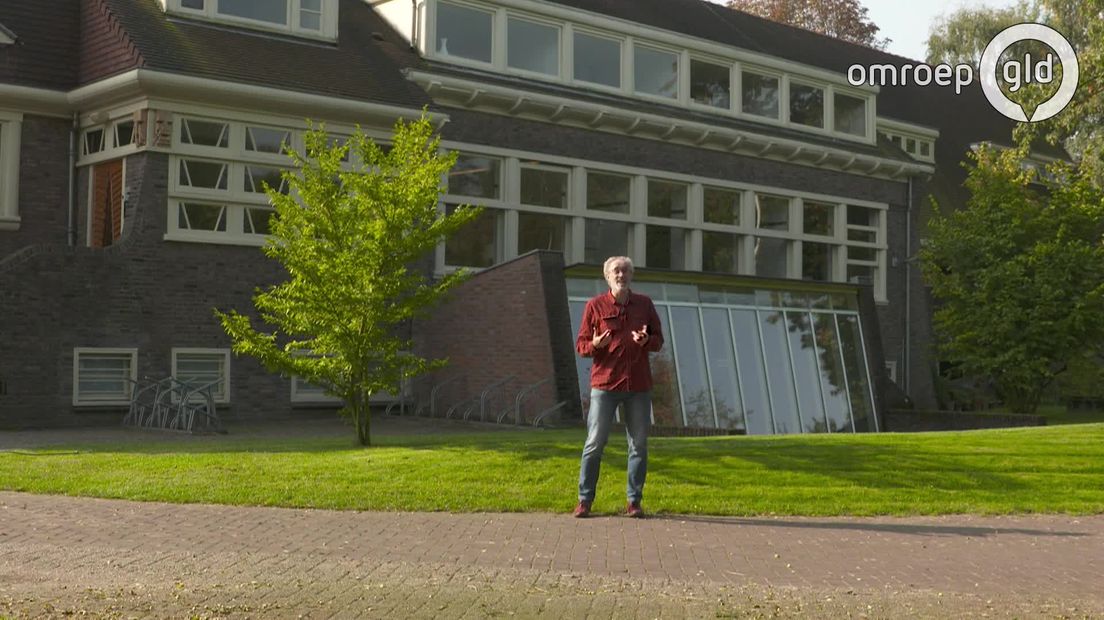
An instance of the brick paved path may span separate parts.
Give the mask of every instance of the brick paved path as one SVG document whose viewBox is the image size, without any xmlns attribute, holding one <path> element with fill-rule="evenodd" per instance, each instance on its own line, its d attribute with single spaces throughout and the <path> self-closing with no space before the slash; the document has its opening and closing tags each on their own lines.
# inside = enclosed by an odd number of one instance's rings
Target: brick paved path
<svg viewBox="0 0 1104 620">
<path fill-rule="evenodd" d="M 843 616 L 927 616 L 1104 617 L 1104 517 L 1024 516 L 1011 517 L 825 518 L 652 518 L 640 521 L 616 517 L 575 520 L 565 515 L 519 514 L 374 513 L 145 503 L 0 492 L 0 614 L 61 616 L 84 611 L 106 616 L 295 617 L 483 617 L 499 615 L 592 617 Z"/>
<path fill-rule="evenodd" d="M 657 517 L 639 521 L 609 516 L 580 521 L 558 514 L 376 513 L 144 503 L 0 492 L 0 617 L 69 617 L 86 613 L 104 617 L 369 618 L 478 618 L 503 616 L 568 618 L 865 617 L 880 618 L 929 617 L 1104 618 L 1104 516 L 929 517 L 903 518 L 743 518 Z M 7 449 L 117 440 L 137 432 L 119 429 L 4 432 L 0 447 Z M 348 429 L 328 418 L 291 425 L 235 429 L 234 437 L 348 435 Z M 373 430 L 382 434 L 472 432 L 472 426 L 387 418 Z M 181 441 L 180 437 L 145 434 L 149 441 Z M 216 437 L 187 437 L 188 444 L 220 440 Z"/>
</svg>

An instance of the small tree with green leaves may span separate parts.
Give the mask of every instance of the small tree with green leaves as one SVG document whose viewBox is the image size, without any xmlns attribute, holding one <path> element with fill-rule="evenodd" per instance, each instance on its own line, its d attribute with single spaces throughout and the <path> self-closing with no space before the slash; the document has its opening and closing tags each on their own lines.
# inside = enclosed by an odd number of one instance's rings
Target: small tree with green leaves
<svg viewBox="0 0 1104 620">
<path fill-rule="evenodd" d="M 398 394 L 402 380 L 439 366 L 443 360 L 425 360 L 409 354 L 410 343 L 403 333 L 410 320 L 439 299 L 465 276 L 459 271 L 434 282 L 415 267 L 440 243 L 478 215 L 479 209 L 464 206 L 448 216 L 437 211 L 443 177 L 455 163 L 456 153 L 443 154 L 426 115 L 418 121 L 396 123 L 391 149 L 382 149 L 359 130 L 342 144 L 332 140 L 323 129 L 311 128 L 304 138 L 305 153 L 288 150 L 295 167 L 283 175 L 291 190 L 287 195 L 265 188 L 275 210 L 263 253 L 285 266 L 288 280 L 256 292 L 253 300 L 262 321 L 277 330 L 268 333 L 255 328 L 249 315 L 215 310 L 237 353 L 255 357 L 271 370 L 298 376 L 345 400 L 342 413 L 351 417 L 359 443 L 370 446 L 370 396 L 381 391 Z"/>
<path fill-rule="evenodd" d="M 1045 389 L 1070 362 L 1104 345 L 1104 206 L 1104 193 L 1092 183 L 1087 170 L 1060 165 L 1052 166 L 1053 178 L 1039 178 L 1034 170 L 1023 167 L 1026 147 L 1002 150 L 983 148 L 973 154 L 966 186 L 972 194 L 965 208 L 948 213 L 936 212 L 929 224 L 929 236 L 921 250 L 922 272 L 939 304 L 933 315 L 941 350 L 949 359 L 959 362 L 966 375 L 991 378 L 999 395 L 1014 412 L 1034 412 Z"/>
</svg>

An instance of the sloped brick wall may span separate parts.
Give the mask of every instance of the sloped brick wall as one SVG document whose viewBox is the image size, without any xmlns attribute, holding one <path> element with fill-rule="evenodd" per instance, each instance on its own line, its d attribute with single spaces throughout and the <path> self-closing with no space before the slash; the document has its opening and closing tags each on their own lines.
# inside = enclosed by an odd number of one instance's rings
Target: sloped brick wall
<svg viewBox="0 0 1104 620">
<path fill-rule="evenodd" d="M 422 384 L 422 394 L 435 382 L 460 377 L 443 400 L 440 415 L 448 406 L 468 397 L 478 396 L 485 387 L 511 376 L 515 377 L 506 390 L 509 403 L 520 388 L 550 378 L 552 384 L 534 394 L 528 410 L 531 414 L 560 400 L 567 400 L 570 407 L 563 414 L 579 416 L 579 402 L 561 253 L 535 251 L 477 274 L 453 290 L 447 302 L 435 309 L 430 316 L 414 323 L 415 353 L 431 359 L 447 358 L 449 365 Z"/>
</svg>

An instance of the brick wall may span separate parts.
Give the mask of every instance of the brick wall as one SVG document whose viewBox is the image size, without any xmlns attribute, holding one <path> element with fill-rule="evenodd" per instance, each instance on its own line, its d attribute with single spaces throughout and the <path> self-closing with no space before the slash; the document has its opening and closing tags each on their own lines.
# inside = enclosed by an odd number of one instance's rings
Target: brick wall
<svg viewBox="0 0 1104 620">
<path fill-rule="evenodd" d="M 506 398 L 495 399 L 497 405 L 512 406 L 513 396 L 521 387 L 551 378 L 548 389 L 535 393 L 527 410 L 529 416 L 559 400 L 568 400 L 577 409 L 570 412 L 577 415 L 578 392 L 574 363 L 571 357 L 572 344 L 561 253 L 535 251 L 478 273 L 452 291 L 447 302 L 436 308 L 430 316 L 414 323 L 415 353 L 433 359 L 448 358 L 448 368 L 435 374 L 423 387 L 423 393 L 433 383 L 455 377 L 463 377 L 445 395 L 439 415 L 449 406 L 469 397 L 478 396 L 485 387 L 511 376 L 517 377 L 507 385 Z"/>
<path fill-rule="evenodd" d="M 66 243 L 69 174 L 67 159 L 70 121 L 65 119 L 25 115 L 22 122 L 18 209 L 21 220 L 20 228 L 14 231 L 0 230 L 0 261 L 13 252 L 30 245 L 49 243 Z"/>
<path fill-rule="evenodd" d="M 81 1 L 81 30 L 79 58 L 79 82 L 84 84 L 140 66 L 142 62 L 137 50 L 108 8 L 102 0 Z"/>
<path fill-rule="evenodd" d="M 139 376 L 164 377 L 170 373 L 172 347 L 228 348 L 231 343 L 213 315 L 213 307 L 251 311 L 253 289 L 279 280 L 283 270 L 254 247 L 166 242 L 167 155 L 158 153 L 143 153 L 126 158 L 126 184 L 131 200 L 127 203 L 122 239 L 106 249 L 85 248 L 83 235 L 77 247 L 65 246 L 63 231 L 54 243 L 31 246 L 14 260 L 0 259 L 0 312 L 5 349 L 0 357 L 0 378 L 6 389 L 0 396 L 0 427 L 61 426 L 119 422 L 122 416 L 117 410 L 106 413 L 72 406 L 73 347 L 137 347 Z M 291 416 L 290 381 L 267 372 L 253 358 L 231 357 L 231 404 L 220 412 L 227 418 Z M 47 178 L 20 187 L 31 196 L 53 192 Z M 47 213 L 45 202 L 35 213 Z M 78 227 L 85 228 L 83 210 Z M 64 212 L 64 201 L 54 207 Z"/>
</svg>

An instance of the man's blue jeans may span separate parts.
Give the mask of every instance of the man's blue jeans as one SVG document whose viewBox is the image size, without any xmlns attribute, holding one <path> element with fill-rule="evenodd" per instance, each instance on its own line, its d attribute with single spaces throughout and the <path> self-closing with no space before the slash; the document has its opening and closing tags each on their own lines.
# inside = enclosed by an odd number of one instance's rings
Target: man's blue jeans
<svg viewBox="0 0 1104 620">
<path fill-rule="evenodd" d="M 617 404 L 624 404 L 623 411 L 628 447 L 627 483 L 626 494 L 629 502 L 640 502 L 647 471 L 647 439 L 651 413 L 651 392 L 622 392 L 591 389 L 590 406 L 587 421 L 588 432 L 581 459 L 579 482 L 579 500 L 589 502 L 594 501 L 602 456 L 615 415 Z"/>
</svg>

